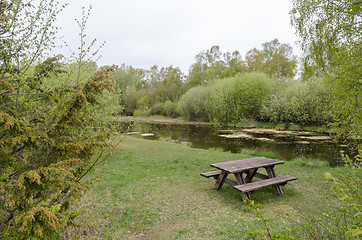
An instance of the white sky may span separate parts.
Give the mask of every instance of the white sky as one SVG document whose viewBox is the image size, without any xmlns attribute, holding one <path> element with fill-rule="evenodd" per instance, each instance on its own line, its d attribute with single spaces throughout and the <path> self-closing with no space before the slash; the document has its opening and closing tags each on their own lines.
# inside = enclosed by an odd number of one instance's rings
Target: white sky
<svg viewBox="0 0 362 240">
<path fill-rule="evenodd" d="M 190 65 L 195 62 L 195 56 L 202 51 L 209 49 L 214 45 L 219 45 L 222 52 L 238 50 L 244 58 L 246 51 L 256 47 L 260 49 L 262 43 L 278 38 L 281 43 L 288 43 L 293 46 L 295 55 L 301 53 L 295 43 L 297 39 L 294 29 L 290 24 L 289 12 L 292 6 L 292 1 L 284 0 L 155 0 L 73 0 L 59 16 L 59 24 L 62 28 L 60 33 L 74 51 L 79 46 L 78 34 L 79 32 L 74 18 L 81 19 L 82 6 L 88 7 L 93 6 L 86 28 L 89 43 L 96 37 L 99 46 L 105 40 L 106 44 L 100 51 L 102 58 L 98 61 L 98 65 L 126 64 L 135 67 L 147 69 L 154 65 L 179 67 L 187 75 Z M 60 0 L 61 4 L 69 1 L 64 1 Z"/>
</svg>

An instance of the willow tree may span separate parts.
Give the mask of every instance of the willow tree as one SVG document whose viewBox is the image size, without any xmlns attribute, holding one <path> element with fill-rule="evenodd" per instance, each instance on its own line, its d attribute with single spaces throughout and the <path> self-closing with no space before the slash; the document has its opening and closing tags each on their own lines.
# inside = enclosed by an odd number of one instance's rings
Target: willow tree
<svg viewBox="0 0 362 240">
<path fill-rule="evenodd" d="M 331 93 L 332 107 L 331 112 L 334 119 L 334 129 L 342 139 L 357 140 L 357 142 L 361 140 L 362 121 L 362 112 L 361 108 L 362 100 L 362 21 L 362 0 L 294 0 L 291 15 L 291 19 L 292 23 L 296 29 L 297 34 L 301 37 L 301 45 L 304 51 L 304 76 L 308 77 L 314 75 L 318 75 L 324 77 Z"/>
<path fill-rule="evenodd" d="M 69 208 L 87 189 L 87 182 L 82 179 L 99 161 L 110 144 L 107 140 L 109 134 L 94 117 L 94 107 L 98 102 L 98 96 L 106 89 L 111 89 L 112 84 L 107 75 L 113 68 L 108 67 L 96 72 L 84 82 L 76 85 L 77 79 L 67 79 L 61 84 L 45 84 L 51 79 L 59 83 L 64 80 L 66 68 L 58 56 L 43 60 L 43 53 L 51 47 L 56 28 L 52 27 L 58 12 L 63 8 L 51 0 L 34 1 L 11 0 L 13 1 L 0 1 L 0 142 L 0 238 L 13 239 L 54 239 L 55 232 L 66 223 L 66 213 Z"/>
</svg>

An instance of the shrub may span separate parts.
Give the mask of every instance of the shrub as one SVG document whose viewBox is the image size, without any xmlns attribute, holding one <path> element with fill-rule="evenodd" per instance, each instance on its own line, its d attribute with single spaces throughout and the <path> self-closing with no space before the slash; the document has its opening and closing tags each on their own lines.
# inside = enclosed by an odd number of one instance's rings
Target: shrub
<svg viewBox="0 0 362 240">
<path fill-rule="evenodd" d="M 128 115 L 133 115 L 133 114 L 137 107 L 137 101 L 143 97 L 147 95 L 147 93 L 145 89 L 142 89 L 137 91 L 135 90 L 128 90 L 123 97 L 124 108 L 123 113 L 123 114 Z"/>
<path fill-rule="evenodd" d="M 107 115 L 103 113 L 102 118 L 97 111 L 104 92 L 110 93 L 114 86 L 109 75 L 116 67 L 105 67 L 97 71 L 95 64 L 85 59 L 92 53 L 91 45 L 87 50 L 80 51 L 76 61 L 68 64 L 58 56 L 45 59 L 45 52 L 50 52 L 56 28 L 52 26 L 62 7 L 54 0 L 30 1 L 0 1 L 0 47 L 0 184 L 0 239 L 56 239 L 58 230 L 70 223 L 69 207 L 79 200 L 93 180 L 85 177 L 93 168 L 109 155 L 114 146 L 109 138 L 112 134 L 106 122 Z M 83 31 L 87 17 L 83 16 L 83 20 L 77 24 L 81 30 L 81 47 L 85 45 Z M 76 74 L 70 72 L 78 65 Z"/>
<path fill-rule="evenodd" d="M 170 101 L 166 101 L 164 104 L 164 112 L 166 116 L 173 117 L 177 117 L 178 115 L 177 110 L 176 112 L 177 105 L 174 103 Z"/>
<path fill-rule="evenodd" d="M 151 114 L 151 110 L 149 100 L 147 95 L 137 100 L 136 105 L 137 107 L 133 114 L 135 116 L 150 116 Z"/>
<path fill-rule="evenodd" d="M 302 82 L 294 81 L 290 82 L 287 86 L 269 97 L 268 101 L 262 106 L 260 113 L 262 118 L 276 123 L 281 122 L 290 122 L 304 125 L 309 124 L 324 124 L 328 122 L 330 118 L 326 110 L 328 109 L 329 103 L 327 97 L 328 92 L 323 83 L 320 79 L 310 79 L 312 80 Z"/>
<path fill-rule="evenodd" d="M 343 206 L 342 210 L 345 216 L 349 217 L 353 219 L 353 223 L 347 224 L 347 230 L 345 233 L 345 237 L 351 237 L 358 238 L 362 236 L 362 170 L 362 150 L 359 150 L 358 154 L 355 157 L 355 159 L 350 159 L 348 155 L 347 155 L 342 152 L 342 158 L 345 163 L 345 167 L 351 170 L 350 174 L 341 176 L 337 176 L 337 178 L 335 178 L 328 172 L 323 175 L 332 183 L 332 189 L 338 193 L 342 202 Z"/>
<path fill-rule="evenodd" d="M 188 120 L 196 120 L 207 121 L 208 117 L 205 108 L 205 103 L 208 97 L 209 92 L 209 88 L 205 86 L 198 86 L 193 88 L 192 88 L 182 96 L 178 103 L 178 109 L 181 115 L 182 116 Z"/>
<path fill-rule="evenodd" d="M 156 103 L 156 104 L 152 106 L 151 111 L 151 115 L 164 115 L 165 113 L 165 104 L 160 102 Z"/>
<path fill-rule="evenodd" d="M 264 73 L 257 73 L 253 73 L 239 74 L 234 77 L 215 81 L 210 87 L 209 96 L 206 102 L 206 107 L 209 119 L 215 122 L 223 123 L 224 124 L 234 122 L 238 122 L 246 118 L 258 118 L 259 114 L 259 110 L 264 100 L 268 95 L 271 89 L 271 80 Z"/>
</svg>

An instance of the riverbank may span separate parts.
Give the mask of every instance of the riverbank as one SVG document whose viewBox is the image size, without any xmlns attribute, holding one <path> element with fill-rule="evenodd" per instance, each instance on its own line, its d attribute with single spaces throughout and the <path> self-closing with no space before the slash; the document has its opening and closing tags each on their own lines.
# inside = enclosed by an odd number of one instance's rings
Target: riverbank
<svg viewBox="0 0 362 240">
<path fill-rule="evenodd" d="M 97 168 L 95 175 L 101 173 L 100 181 L 94 183 L 91 188 L 91 192 L 86 195 L 77 209 L 81 213 L 74 221 L 80 227 L 74 227 L 64 233 L 68 239 L 247 239 L 248 233 L 264 231 L 263 225 L 255 215 L 255 211 L 248 211 L 248 205 L 240 201 L 240 194 L 229 186 L 224 186 L 219 190 L 213 190 L 214 181 L 201 177 L 199 173 L 211 170 L 210 163 L 241 159 L 250 156 L 218 151 L 212 151 L 190 148 L 184 145 L 159 141 L 150 141 L 138 138 L 128 137 L 121 144 L 118 152 Z M 270 219 L 269 224 L 271 231 L 287 230 L 298 239 L 310 239 L 309 231 L 324 235 L 341 230 L 333 224 L 340 219 L 338 210 L 339 200 L 335 193 L 330 190 L 330 184 L 322 175 L 328 171 L 334 174 L 349 174 L 344 167 L 329 168 L 326 162 L 313 161 L 306 159 L 297 159 L 278 166 L 275 170 L 277 175 L 283 175 L 287 174 L 298 177 L 297 181 L 292 182 L 283 187 L 284 197 L 279 197 L 274 194 L 271 188 L 258 189 L 252 196 L 256 203 L 261 204 L 265 211 L 262 216 Z"/>
<path fill-rule="evenodd" d="M 294 131 L 307 131 L 319 133 L 324 133 L 322 134 L 328 133 L 329 129 L 325 126 L 301 126 L 296 124 L 290 123 L 281 123 L 279 124 L 267 122 L 262 122 L 252 120 L 248 120 L 234 124 L 229 124 L 225 127 L 240 128 L 259 128 L 274 129 L 280 131 L 287 131 L 285 130 Z M 172 118 L 163 116 L 151 116 L 147 117 L 139 116 L 135 117 L 131 116 L 120 116 L 112 120 L 119 121 L 123 121 L 128 122 L 132 121 L 139 122 L 155 123 L 172 124 L 178 124 L 199 125 L 220 126 L 219 124 L 210 122 L 188 121 L 181 117 L 176 118 Z"/>
</svg>

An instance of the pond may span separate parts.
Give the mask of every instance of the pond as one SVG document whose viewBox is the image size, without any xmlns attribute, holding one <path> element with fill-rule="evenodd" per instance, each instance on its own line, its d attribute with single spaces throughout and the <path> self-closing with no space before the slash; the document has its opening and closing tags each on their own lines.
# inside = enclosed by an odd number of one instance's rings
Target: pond
<svg viewBox="0 0 362 240">
<path fill-rule="evenodd" d="M 165 140 L 188 145 L 195 148 L 208 149 L 216 149 L 235 153 L 239 153 L 246 149 L 250 152 L 255 150 L 259 152 L 271 152 L 275 154 L 277 158 L 284 160 L 290 160 L 296 158 L 301 158 L 320 159 L 328 161 L 330 166 L 341 165 L 340 151 L 342 150 L 348 153 L 347 147 L 334 142 L 330 136 L 311 132 L 293 131 L 280 131 L 272 129 L 262 129 L 256 128 L 242 129 L 219 127 L 204 125 L 200 125 L 173 123 L 163 123 L 157 122 L 153 123 L 143 122 L 134 122 L 124 122 L 120 124 L 123 130 L 128 128 L 128 134 L 151 140 Z"/>
</svg>

